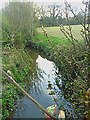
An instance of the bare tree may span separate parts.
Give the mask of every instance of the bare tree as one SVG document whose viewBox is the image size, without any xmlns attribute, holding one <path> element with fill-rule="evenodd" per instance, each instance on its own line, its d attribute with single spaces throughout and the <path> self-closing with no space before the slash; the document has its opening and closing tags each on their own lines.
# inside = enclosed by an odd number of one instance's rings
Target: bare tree
<svg viewBox="0 0 90 120">
<path fill-rule="evenodd" d="M 48 7 L 49 11 L 48 9 L 49 16 L 52 20 L 52 22 L 53 20 L 52 25 L 59 24 L 57 23 L 58 21 L 57 20 L 59 16 L 62 16 L 61 5 L 56 5 L 58 4 L 55 5 L 54 3 L 53 5 L 49 5 Z"/>
</svg>

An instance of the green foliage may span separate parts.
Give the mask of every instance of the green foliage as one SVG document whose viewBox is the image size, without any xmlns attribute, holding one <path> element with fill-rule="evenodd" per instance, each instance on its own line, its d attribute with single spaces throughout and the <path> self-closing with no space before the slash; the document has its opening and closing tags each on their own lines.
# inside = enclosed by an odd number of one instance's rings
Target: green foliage
<svg viewBox="0 0 90 120">
<path fill-rule="evenodd" d="M 60 45 L 60 46 L 67 45 L 71 45 L 69 41 L 68 40 L 63 38 L 64 39 L 57 37 L 53 36 L 49 36 L 49 38 L 48 38 L 41 34 L 36 34 L 34 38 L 33 42 L 35 42 L 37 46 L 39 46 L 43 48 L 43 50 L 47 49 L 52 51 L 53 48 L 55 48 Z M 52 44 L 51 45 L 51 43 L 52 43 Z"/>
<path fill-rule="evenodd" d="M 22 49 L 10 48 L 10 49 L 6 47 L 4 48 L 3 49 L 2 66 L 5 71 L 10 70 L 12 74 L 12 76 L 17 82 L 21 87 L 25 89 L 27 85 L 27 83 L 25 81 L 30 77 L 29 72 L 31 71 L 31 67 L 30 67 L 32 62 L 31 55 L 30 57 L 24 49 Z M 2 118 L 3 120 L 10 116 L 10 113 L 14 111 L 13 110 L 15 109 L 15 103 L 18 97 L 20 97 L 21 93 L 22 92 L 18 91 L 16 87 L 15 87 L 11 84 L 7 82 L 5 78 L 3 78 L 2 81 L 3 85 L 2 98 L 2 105 L 3 111 L 2 109 L 3 118 Z"/>
<path fill-rule="evenodd" d="M 42 50 L 40 49 L 41 47 L 43 52 L 44 51 L 45 54 L 48 55 L 50 59 L 51 59 L 55 62 L 59 69 L 62 76 L 61 75 L 62 81 L 62 89 L 64 92 L 65 97 L 68 101 L 72 102 L 73 106 L 74 106 L 75 110 L 74 112 L 79 116 L 77 117 L 82 117 L 84 111 L 84 101 L 83 97 L 85 93 L 85 89 L 87 88 L 87 83 L 86 85 L 87 79 L 86 80 L 87 72 L 87 59 L 88 52 L 85 46 L 84 47 L 85 43 L 82 41 L 78 41 L 74 40 L 74 44 L 72 44 L 73 42 L 73 38 L 68 39 L 58 37 L 50 36 L 46 36 L 39 34 L 37 34 L 35 40 L 33 40 L 35 47 L 40 46 L 36 49 Z M 50 94 L 52 94 L 51 92 Z M 82 107 L 83 109 L 81 109 Z M 54 32 L 53 33 L 54 35 Z M 47 54 L 48 53 L 50 54 Z"/>
<path fill-rule="evenodd" d="M 14 103 L 16 98 L 17 100 L 17 94 L 16 90 L 13 85 L 10 84 L 6 82 L 6 86 L 5 84 L 3 90 L 2 94 L 3 92 L 2 97 L 2 113 L 3 117 L 2 118 L 3 120 L 7 118 L 9 116 L 10 112 L 13 112 L 14 108 Z M 4 80 L 5 82 L 5 79 Z"/>
<path fill-rule="evenodd" d="M 29 2 L 30 3 L 24 2 L 10 2 L 2 11 L 2 31 L 3 41 L 5 42 L 9 42 L 16 47 L 18 47 L 25 46 L 29 40 L 34 35 L 36 30 L 34 29 L 36 29 L 37 19 L 35 12 L 35 9 L 33 3 Z"/>
<path fill-rule="evenodd" d="M 19 81 L 22 80 L 23 81 L 28 74 L 28 73 L 30 69 L 30 64 L 32 61 L 31 57 L 27 55 L 26 51 L 23 49 L 18 49 L 14 48 L 9 50 L 7 48 L 8 53 L 6 53 L 7 54 L 3 56 L 3 66 L 5 70 L 9 70 L 7 69 L 11 70 L 14 78 Z M 5 54 L 4 52 L 6 51 L 3 49 L 3 53 Z M 9 53 L 9 57 L 8 55 Z"/>
<path fill-rule="evenodd" d="M 65 93 L 65 98 L 69 101 L 71 101 L 76 109 L 75 113 L 76 112 L 78 113 L 80 112 L 77 112 L 81 110 L 81 106 L 85 106 L 83 104 L 83 97 L 86 87 L 90 87 L 90 79 L 89 74 L 90 66 L 90 44 L 90 38 L 89 25 L 90 27 L 89 23 L 87 28 L 86 22 L 83 26 L 82 21 L 82 16 L 78 14 L 78 19 L 80 18 L 81 21 L 77 21 L 82 24 L 82 28 L 81 29 L 81 25 L 79 29 L 75 26 L 74 27 L 69 25 L 71 23 L 75 24 L 76 23 L 75 18 L 76 20 L 77 16 L 64 18 L 64 22 L 68 22 L 68 27 L 66 26 L 60 26 L 60 27 L 56 33 L 55 32 L 53 28 L 55 27 L 48 28 L 52 35 L 52 36 L 46 35 L 46 36 L 39 34 L 35 35 L 35 22 L 37 19 L 35 15 L 35 12 L 33 8 L 33 4 L 31 2 L 30 4 L 24 3 L 14 3 L 12 2 L 3 9 L 3 23 L 2 27 L 3 37 L 3 41 L 7 43 L 8 42 L 4 48 L 3 65 L 4 70 L 11 70 L 14 80 L 15 78 L 19 84 L 23 87 L 24 87 L 23 82 L 28 76 L 28 74 L 30 70 L 30 65 L 31 59 L 27 55 L 23 48 L 24 48 L 25 45 L 29 45 L 41 51 L 42 51 L 54 61 L 57 65 L 58 66 L 61 73 L 62 74 L 63 86 L 62 88 Z M 12 91 L 12 86 L 7 84 L 5 93 L 3 95 L 3 104 L 4 110 L 3 114 L 5 119 L 9 114 L 9 110 L 13 111 L 14 101 L 14 97 L 15 97 L 16 100 L 16 95 L 14 96 Z M 56 25 L 56 21 L 55 17 L 50 17 L 50 21 L 51 20 L 50 24 L 54 25 L 54 22 Z M 62 34 L 58 32 L 60 28 L 64 35 L 67 39 L 66 39 L 60 35 Z M 82 34 L 82 37 L 77 36 L 79 32 Z M 58 34 L 58 38 L 53 36 L 54 34 Z M 73 34 L 73 28 L 75 27 L 75 32 Z M 51 92 L 51 96 L 55 93 Z M 7 105 L 7 101 L 11 102 Z M 13 49 L 12 48 L 13 46 L 17 47 Z M 22 49 L 15 49 L 17 48 L 21 48 L 22 45 Z M 46 20 L 46 24 L 48 23 L 47 20 Z M 30 39 L 33 38 L 33 41 Z M 11 98 L 11 101 L 8 99 Z M 48 17 L 44 18 L 48 19 Z M 71 8 L 68 9 L 72 10 Z M 79 30 L 82 29 L 81 31 Z M 74 37 L 75 34 L 75 39 Z M 84 39 L 81 38 L 83 37 Z M 82 41 L 79 40 L 84 40 Z M 12 98 L 10 97 L 13 96 Z M 79 113 L 78 116 L 80 115 Z"/>
</svg>

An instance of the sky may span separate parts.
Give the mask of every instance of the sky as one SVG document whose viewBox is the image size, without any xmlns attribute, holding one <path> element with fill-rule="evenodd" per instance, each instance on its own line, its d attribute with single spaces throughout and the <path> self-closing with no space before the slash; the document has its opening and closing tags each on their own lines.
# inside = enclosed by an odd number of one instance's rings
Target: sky
<svg viewBox="0 0 90 120">
<path fill-rule="evenodd" d="M 63 2 L 65 0 L 21 0 L 23 1 L 27 1 L 40 2 Z M 66 0 L 69 2 L 82 2 L 82 0 Z M 7 2 L 12 0 L 0 0 L 0 2 Z M 13 0 L 16 1 L 20 1 L 18 0 Z"/>
<path fill-rule="evenodd" d="M 6 2 L 13 1 L 17 2 L 18 1 L 26 1 L 24 2 L 32 1 L 36 3 L 43 3 L 41 4 L 46 3 L 54 2 L 59 3 L 64 3 L 65 0 L 0 0 L 0 9 L 3 8 Z M 82 4 L 81 4 L 83 0 L 68 0 L 66 1 L 72 4 L 77 7 L 77 6 L 80 7 L 81 6 L 82 8 Z M 79 4 L 78 5 L 78 3 L 79 3 Z"/>
</svg>

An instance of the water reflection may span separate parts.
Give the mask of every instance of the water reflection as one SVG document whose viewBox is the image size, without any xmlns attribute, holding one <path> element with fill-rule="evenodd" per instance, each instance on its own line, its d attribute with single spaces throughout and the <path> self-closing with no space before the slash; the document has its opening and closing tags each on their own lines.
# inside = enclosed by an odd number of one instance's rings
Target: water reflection
<svg viewBox="0 0 90 120">
<path fill-rule="evenodd" d="M 53 97 L 56 98 L 59 104 L 59 105 L 63 105 L 63 106 L 66 110 L 74 115 L 73 110 L 71 104 L 64 99 L 63 93 L 60 89 L 60 86 L 62 86 L 61 75 L 59 75 L 57 76 L 58 69 L 53 62 L 46 59 L 47 58 L 42 58 L 41 56 L 34 52 L 34 56 L 33 57 L 33 52 L 29 54 L 31 55 L 31 56 L 34 60 L 32 65 L 32 69 L 33 73 L 31 77 L 33 79 L 31 80 L 30 78 L 31 84 L 31 86 L 29 88 L 29 94 L 37 101 L 43 106 L 46 108 L 47 107 L 53 104 L 55 104 L 55 100 L 54 102 Z M 18 100 L 18 105 L 17 107 L 14 115 L 13 118 L 44 118 L 44 115 L 42 111 L 39 111 L 41 110 L 28 99 L 29 98 L 23 97 L 22 99 Z M 49 95 L 50 90 L 46 88 L 48 88 L 48 81 L 51 82 L 52 86 L 52 90 L 55 91 L 55 95 Z"/>
</svg>

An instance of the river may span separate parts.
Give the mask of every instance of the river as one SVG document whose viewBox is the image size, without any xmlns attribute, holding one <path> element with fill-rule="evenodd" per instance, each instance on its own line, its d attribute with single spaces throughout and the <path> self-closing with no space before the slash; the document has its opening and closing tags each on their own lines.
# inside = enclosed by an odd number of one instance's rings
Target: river
<svg viewBox="0 0 90 120">
<path fill-rule="evenodd" d="M 63 106 L 64 111 L 65 109 L 66 116 L 70 115 L 70 117 L 75 117 L 71 103 L 65 100 L 64 97 L 63 91 L 60 89 L 62 86 L 61 74 L 58 74 L 57 76 L 58 70 L 58 69 L 54 63 L 54 62 L 51 61 L 46 59 L 45 57 L 41 55 L 37 52 L 33 50 L 30 50 L 29 53 L 32 59 L 33 59 L 33 63 L 31 64 L 32 74 L 29 75 L 31 75 L 31 79 L 29 81 L 30 85 L 28 89 L 29 89 L 28 93 L 38 102 L 45 108 L 56 103 L 56 100 L 59 105 L 59 106 Z M 33 103 L 25 96 L 17 100 L 17 104 L 12 118 L 45 118 L 45 117 L 42 111 Z M 51 91 L 48 87 L 48 84 L 50 83 L 52 84 L 52 88 Z M 53 92 L 53 94 L 49 94 L 52 92 Z"/>
</svg>

